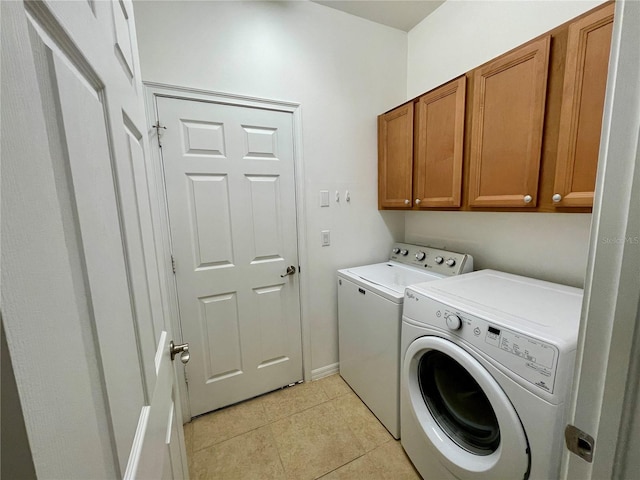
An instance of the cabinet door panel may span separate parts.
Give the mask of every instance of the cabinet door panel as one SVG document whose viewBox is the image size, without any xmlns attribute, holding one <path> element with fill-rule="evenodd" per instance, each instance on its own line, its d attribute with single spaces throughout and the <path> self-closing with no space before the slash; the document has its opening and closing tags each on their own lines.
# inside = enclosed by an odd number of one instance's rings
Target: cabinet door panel
<svg viewBox="0 0 640 480">
<path fill-rule="evenodd" d="M 416 110 L 417 127 L 417 139 L 414 172 L 414 202 L 419 208 L 438 207 L 459 207 L 461 203 L 461 192 L 465 109 L 466 77 L 464 76 L 428 93 L 418 100 Z"/>
<path fill-rule="evenodd" d="M 408 103 L 378 117 L 378 152 L 379 162 L 378 166 L 379 178 L 379 208 L 410 208 L 412 193 L 413 137 L 413 103 Z"/>
<path fill-rule="evenodd" d="M 474 71 L 474 94 L 472 112 L 472 135 L 470 157 L 469 205 L 483 207 L 536 207 L 548 69 L 550 40 L 547 36 L 511 52 Z"/>
<path fill-rule="evenodd" d="M 613 20 L 614 4 L 602 8 L 572 24 L 569 28 L 562 106 L 560 122 L 554 193 L 560 195 L 561 200 L 553 202 L 558 206 L 569 207 L 592 207 L 600 140 Z"/>
</svg>

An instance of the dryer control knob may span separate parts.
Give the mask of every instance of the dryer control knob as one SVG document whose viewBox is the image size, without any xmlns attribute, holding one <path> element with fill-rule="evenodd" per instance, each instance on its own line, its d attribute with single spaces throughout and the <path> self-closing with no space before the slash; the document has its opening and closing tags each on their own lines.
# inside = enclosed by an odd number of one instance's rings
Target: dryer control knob
<svg viewBox="0 0 640 480">
<path fill-rule="evenodd" d="M 400 248 L 396 247 L 395 246 L 392 250 L 393 255 L 394 254 L 398 254 L 400 252 Z"/>
<path fill-rule="evenodd" d="M 439 256 L 435 257 L 435 262 L 438 264 L 442 264 L 444 260 L 443 257 Z"/>
<path fill-rule="evenodd" d="M 452 330 L 457 330 L 461 328 L 462 324 L 461 320 L 458 316 L 454 314 L 451 314 L 446 317 L 446 323 L 448 328 Z"/>
<path fill-rule="evenodd" d="M 453 267 L 456 263 L 455 259 L 451 258 L 450 258 L 445 262 L 447 266 L 452 267 Z"/>
<path fill-rule="evenodd" d="M 415 258 L 419 261 L 422 261 L 426 256 L 425 252 L 421 251 L 420 251 L 415 254 Z"/>
<path fill-rule="evenodd" d="M 408 255 L 408 250 L 406 249 L 402 249 L 400 252 L 401 255 L 406 256 Z"/>
</svg>

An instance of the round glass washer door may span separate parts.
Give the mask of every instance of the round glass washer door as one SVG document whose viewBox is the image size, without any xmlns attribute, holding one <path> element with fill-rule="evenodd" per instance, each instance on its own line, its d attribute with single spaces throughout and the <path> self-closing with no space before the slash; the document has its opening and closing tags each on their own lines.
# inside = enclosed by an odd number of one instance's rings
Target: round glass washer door
<svg viewBox="0 0 640 480">
<path fill-rule="evenodd" d="M 500 478 L 526 478 L 530 463 L 527 438 L 519 418 L 512 404 L 500 386 L 482 364 L 463 348 L 444 338 L 424 335 L 410 344 L 404 357 L 403 374 L 407 383 L 413 415 L 439 459 L 459 479 Z"/>
<path fill-rule="evenodd" d="M 418 380 L 423 399 L 436 422 L 456 444 L 472 453 L 479 455 L 489 455 L 498 449 L 500 442 L 500 431 L 497 418 L 489 400 L 478 383 L 456 360 L 437 350 L 431 350 L 424 354 L 418 362 Z"/>
</svg>

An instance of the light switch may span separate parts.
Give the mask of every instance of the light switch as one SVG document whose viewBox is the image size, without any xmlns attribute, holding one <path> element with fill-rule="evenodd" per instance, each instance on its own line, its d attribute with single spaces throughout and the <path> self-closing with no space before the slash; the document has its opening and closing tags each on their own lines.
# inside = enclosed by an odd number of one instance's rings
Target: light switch
<svg viewBox="0 0 640 480">
<path fill-rule="evenodd" d="M 329 207 L 329 191 L 327 190 L 321 190 L 320 193 L 320 206 L 323 207 Z"/>
<path fill-rule="evenodd" d="M 325 230 L 321 231 L 322 246 L 330 246 L 330 231 L 328 230 Z"/>
</svg>

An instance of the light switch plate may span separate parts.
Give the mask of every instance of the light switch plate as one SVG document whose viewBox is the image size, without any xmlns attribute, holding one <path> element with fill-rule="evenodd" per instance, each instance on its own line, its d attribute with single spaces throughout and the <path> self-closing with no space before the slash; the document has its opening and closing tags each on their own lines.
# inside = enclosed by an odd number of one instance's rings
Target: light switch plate
<svg viewBox="0 0 640 480">
<path fill-rule="evenodd" d="M 330 246 L 330 231 L 328 230 L 324 230 L 322 231 L 321 232 L 321 237 L 322 243 L 321 241 L 322 246 Z"/>
<path fill-rule="evenodd" d="M 320 206 L 323 207 L 329 207 L 329 191 L 327 190 L 321 190 L 320 193 Z"/>
</svg>

